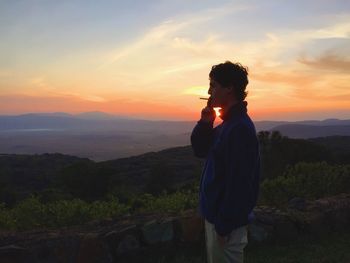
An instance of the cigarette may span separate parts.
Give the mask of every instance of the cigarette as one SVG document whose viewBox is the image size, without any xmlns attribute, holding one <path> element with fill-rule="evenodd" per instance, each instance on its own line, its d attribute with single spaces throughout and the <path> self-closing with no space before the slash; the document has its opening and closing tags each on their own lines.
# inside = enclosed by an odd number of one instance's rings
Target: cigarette
<svg viewBox="0 0 350 263">
<path fill-rule="evenodd" d="M 209 98 L 200 97 L 199 99 L 205 100 L 209 100 Z"/>
</svg>

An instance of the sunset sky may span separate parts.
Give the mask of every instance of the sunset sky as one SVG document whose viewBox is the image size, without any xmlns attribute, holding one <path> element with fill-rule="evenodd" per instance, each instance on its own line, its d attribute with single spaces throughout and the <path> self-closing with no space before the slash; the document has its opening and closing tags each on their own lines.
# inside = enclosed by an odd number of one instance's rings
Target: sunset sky
<svg viewBox="0 0 350 263">
<path fill-rule="evenodd" d="M 223 1 L 164 0 L 146 1 L 98 1 L 82 0 L 76 1 L 2 0 L 0 6 L 0 116 L 33 112 L 58 112 L 77 113 L 89 111 L 100 111 L 120 115 L 151 119 L 186 120 L 197 120 L 206 103 L 198 97 L 207 95 L 209 81 L 208 76 L 211 66 L 228 60 L 241 63 L 249 68 L 248 109 L 253 120 L 294 120 L 335 118 L 350 119 L 350 1 L 322 0 L 309 0 Z"/>
</svg>

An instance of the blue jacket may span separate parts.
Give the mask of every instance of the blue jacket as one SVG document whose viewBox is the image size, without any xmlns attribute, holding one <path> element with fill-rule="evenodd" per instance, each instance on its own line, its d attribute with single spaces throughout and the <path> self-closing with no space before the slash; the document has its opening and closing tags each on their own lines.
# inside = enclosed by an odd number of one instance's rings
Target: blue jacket
<svg viewBox="0 0 350 263">
<path fill-rule="evenodd" d="M 205 166 L 201 177 L 199 198 L 200 200 L 200 210 L 201 214 L 206 220 L 215 225 L 216 232 L 220 235 L 225 236 L 229 234 L 234 229 L 248 224 L 253 216 L 253 209 L 256 204 L 258 195 L 260 172 L 260 162 L 259 145 L 254 125 L 247 113 L 247 103 L 243 101 L 231 107 L 224 116 L 220 117 L 224 120 L 221 124 L 214 128 L 212 123 L 198 121 L 191 134 L 191 142 L 195 156 L 202 158 L 206 158 Z"/>
</svg>

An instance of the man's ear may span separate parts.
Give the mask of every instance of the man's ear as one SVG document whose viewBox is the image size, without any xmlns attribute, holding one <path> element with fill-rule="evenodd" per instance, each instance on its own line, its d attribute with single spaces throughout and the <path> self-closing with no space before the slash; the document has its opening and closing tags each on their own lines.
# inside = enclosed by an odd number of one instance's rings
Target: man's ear
<svg viewBox="0 0 350 263">
<path fill-rule="evenodd" d="M 232 85 L 227 87 L 229 91 L 230 94 L 233 94 L 234 92 L 234 87 Z"/>
</svg>

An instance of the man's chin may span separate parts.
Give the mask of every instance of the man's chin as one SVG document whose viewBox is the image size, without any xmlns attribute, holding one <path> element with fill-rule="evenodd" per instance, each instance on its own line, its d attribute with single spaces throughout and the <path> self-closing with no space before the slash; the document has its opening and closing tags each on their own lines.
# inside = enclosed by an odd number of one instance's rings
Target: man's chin
<svg viewBox="0 0 350 263">
<path fill-rule="evenodd" d="M 219 108 L 223 107 L 219 104 L 213 103 L 211 104 L 213 108 Z"/>
</svg>

